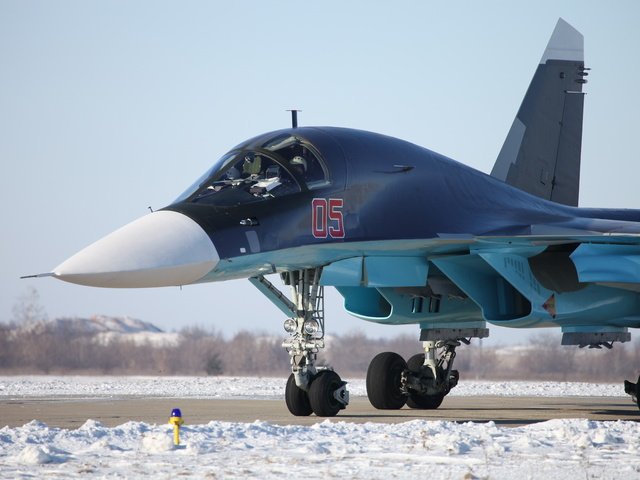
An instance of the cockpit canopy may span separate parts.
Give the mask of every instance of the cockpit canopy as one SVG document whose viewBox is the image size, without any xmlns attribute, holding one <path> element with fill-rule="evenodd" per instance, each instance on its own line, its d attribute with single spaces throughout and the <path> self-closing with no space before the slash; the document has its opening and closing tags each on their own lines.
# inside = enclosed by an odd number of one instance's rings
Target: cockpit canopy
<svg viewBox="0 0 640 480">
<path fill-rule="evenodd" d="M 307 190 L 320 188 L 329 185 L 331 181 L 328 170 L 317 149 L 310 143 L 301 137 L 288 133 L 274 136 L 264 141 L 264 136 L 255 142 L 250 142 L 226 154 L 221 158 L 175 201 L 222 206 L 232 206 L 266 200 Z"/>
</svg>

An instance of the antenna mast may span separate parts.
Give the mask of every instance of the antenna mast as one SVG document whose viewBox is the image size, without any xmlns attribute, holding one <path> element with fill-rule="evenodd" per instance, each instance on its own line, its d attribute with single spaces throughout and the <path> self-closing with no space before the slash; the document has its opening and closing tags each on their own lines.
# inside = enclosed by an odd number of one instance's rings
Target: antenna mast
<svg viewBox="0 0 640 480">
<path fill-rule="evenodd" d="M 291 109 L 286 111 L 292 112 L 291 113 L 292 128 L 297 128 L 298 126 L 298 122 L 297 113 L 301 111 L 302 110 L 294 109 Z"/>
</svg>

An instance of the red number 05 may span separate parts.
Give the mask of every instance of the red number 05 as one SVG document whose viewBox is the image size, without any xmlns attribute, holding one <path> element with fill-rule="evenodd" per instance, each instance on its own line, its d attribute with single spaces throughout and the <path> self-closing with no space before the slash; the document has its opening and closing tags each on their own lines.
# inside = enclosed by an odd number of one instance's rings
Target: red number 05
<svg viewBox="0 0 640 480">
<path fill-rule="evenodd" d="M 312 201 L 312 233 L 315 238 L 326 238 L 329 236 L 332 238 L 344 238 L 345 236 L 343 213 L 342 211 L 343 205 L 343 199 L 336 199 L 314 198 Z"/>
</svg>

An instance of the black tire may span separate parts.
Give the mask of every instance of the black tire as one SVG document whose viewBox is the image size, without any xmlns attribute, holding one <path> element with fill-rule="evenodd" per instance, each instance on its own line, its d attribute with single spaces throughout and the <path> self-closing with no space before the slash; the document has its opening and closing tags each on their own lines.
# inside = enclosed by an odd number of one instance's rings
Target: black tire
<svg viewBox="0 0 640 480">
<path fill-rule="evenodd" d="M 412 372 L 416 373 L 420 372 L 421 367 L 424 365 L 424 360 L 425 356 L 423 352 L 422 354 L 414 354 L 407 362 L 408 369 Z M 411 395 L 411 393 L 407 399 L 406 404 L 409 408 L 416 409 L 422 409 L 419 405 L 414 399 L 417 395 Z"/>
<path fill-rule="evenodd" d="M 635 384 L 627 380 L 624 381 L 624 389 L 625 393 L 631 395 L 633 401 L 637 404 L 640 410 L 640 376 Z"/>
<path fill-rule="evenodd" d="M 334 397 L 334 392 L 342 386 L 343 382 L 337 373 L 329 370 L 323 370 L 314 379 L 309 390 L 309 400 L 311 408 L 316 415 L 322 417 L 333 417 L 345 406 Z"/>
<path fill-rule="evenodd" d="M 425 355 L 424 353 L 420 353 L 412 356 L 407 362 L 407 366 L 409 370 L 416 373 L 420 372 L 421 368 L 424 364 Z"/>
<path fill-rule="evenodd" d="M 285 394 L 285 399 L 288 410 L 295 416 L 308 416 L 312 413 L 308 393 L 301 389 L 296 384 L 293 373 L 289 377 L 286 385 Z"/>
<path fill-rule="evenodd" d="M 406 403 L 409 408 L 416 409 L 437 409 L 441 404 L 446 394 L 442 393 L 430 395 L 422 395 L 410 392 Z M 424 363 L 425 356 L 423 352 L 422 354 L 416 354 L 409 359 L 407 363 L 409 370 L 415 373 L 420 373 Z"/>
<path fill-rule="evenodd" d="M 419 409 L 437 409 L 442 403 L 444 399 L 445 395 L 444 393 L 435 394 L 431 395 L 419 395 L 414 393 L 410 393 L 407 400 L 407 404 L 410 408 Z"/>
<path fill-rule="evenodd" d="M 377 355 L 371 362 L 367 371 L 366 384 L 367 394 L 370 402 L 376 409 L 399 409 L 403 407 L 406 402 L 407 396 L 401 392 L 401 376 L 403 371 L 407 369 L 407 364 L 401 356 L 393 352 L 384 352 Z"/>
</svg>

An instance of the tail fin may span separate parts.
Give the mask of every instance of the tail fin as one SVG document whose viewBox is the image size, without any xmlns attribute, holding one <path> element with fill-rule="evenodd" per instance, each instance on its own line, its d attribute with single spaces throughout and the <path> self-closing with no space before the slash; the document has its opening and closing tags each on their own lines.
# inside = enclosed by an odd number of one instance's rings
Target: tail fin
<svg viewBox="0 0 640 480">
<path fill-rule="evenodd" d="M 559 19 L 491 173 L 492 176 L 534 195 L 563 204 L 574 206 L 578 205 L 584 93 L 582 87 L 588 74 L 584 66 L 583 35 L 562 19 Z"/>
</svg>

